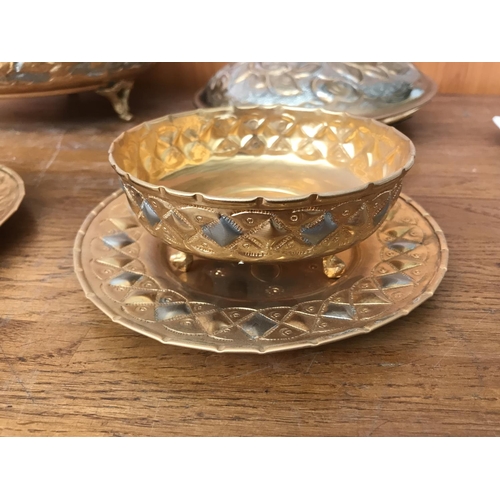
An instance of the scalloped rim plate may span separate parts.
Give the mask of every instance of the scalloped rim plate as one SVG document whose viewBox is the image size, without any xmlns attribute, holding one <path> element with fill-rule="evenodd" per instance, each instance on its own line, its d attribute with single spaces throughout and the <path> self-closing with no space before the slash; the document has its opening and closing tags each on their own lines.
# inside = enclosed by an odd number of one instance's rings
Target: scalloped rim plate
<svg viewBox="0 0 500 500">
<path fill-rule="evenodd" d="M 216 352 L 264 353 L 315 346 L 369 332 L 406 315 L 433 295 L 445 275 L 448 261 L 448 247 L 443 233 L 434 219 L 417 203 L 403 194 L 391 213 L 378 231 L 356 247 L 354 253 L 361 254 L 359 267 L 347 268 L 346 273 L 320 297 L 311 296 L 297 300 L 293 306 L 272 302 L 263 307 L 252 309 L 241 305 L 210 297 L 205 302 L 199 302 L 199 294 L 190 297 L 191 289 L 158 267 L 157 260 L 148 263 L 148 255 L 158 256 L 159 249 L 166 247 L 143 229 L 130 211 L 124 194 L 119 190 L 100 203 L 87 217 L 77 234 L 74 246 L 74 266 L 76 274 L 87 298 L 115 322 L 163 343 Z M 128 289 L 117 287 L 111 282 L 118 276 L 129 276 L 131 272 L 115 262 L 130 260 L 131 255 L 144 271 L 138 271 L 149 283 L 146 296 L 171 294 L 183 311 L 180 316 L 157 320 L 156 308 L 166 303 L 156 298 L 154 304 L 137 303 L 136 299 L 145 289 L 132 283 Z M 294 338 L 288 338 L 291 329 L 298 330 L 292 325 L 287 324 L 287 319 L 299 312 L 303 317 L 305 304 L 319 303 L 310 322 L 315 325 Z M 215 333 L 210 325 L 205 333 L 182 331 L 182 324 L 208 324 L 197 321 L 197 317 L 207 316 L 207 311 L 231 326 Z M 136 248 L 128 254 L 121 249 L 108 247 L 102 239 L 111 234 L 123 236 L 125 232 Z M 264 328 L 270 330 L 257 337 L 253 334 L 245 337 L 248 322 L 241 319 L 257 316 L 262 321 L 262 313 L 269 315 L 263 320 Z M 365 292 L 362 288 L 383 298 L 379 306 L 379 312 L 368 317 L 366 313 L 370 308 L 370 301 L 358 300 L 355 304 L 353 297 Z M 339 304 L 341 295 L 349 294 L 351 304 L 347 304 L 345 310 L 354 311 L 353 322 L 332 313 Z M 98 254 L 105 250 L 106 257 L 120 257 L 107 269 Z M 134 302 L 112 296 L 117 289 L 134 295 Z M 283 313 L 274 327 L 270 308 L 280 309 Z M 154 310 L 154 316 L 141 317 L 142 312 L 135 312 L 136 305 L 138 310 Z M 101 267 L 107 274 L 98 275 L 96 265 Z M 401 268 L 401 262 L 408 262 L 413 259 L 414 263 Z M 396 269 L 392 263 L 398 258 L 400 269 Z M 186 311 L 191 311 L 189 319 L 182 320 Z M 373 283 L 387 283 L 375 290 Z M 410 269 L 422 265 L 423 272 Z M 242 311 L 243 315 L 234 316 L 234 310 Z M 237 332 L 236 338 L 230 338 L 229 332 Z M 384 299 L 388 305 L 384 311 Z"/>
</svg>

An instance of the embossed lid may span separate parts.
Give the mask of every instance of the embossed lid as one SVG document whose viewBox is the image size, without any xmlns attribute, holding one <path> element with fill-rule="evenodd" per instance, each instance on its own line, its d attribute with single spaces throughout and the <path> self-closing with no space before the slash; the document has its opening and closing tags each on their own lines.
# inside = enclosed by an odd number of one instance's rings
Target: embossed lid
<svg viewBox="0 0 500 500">
<path fill-rule="evenodd" d="M 435 84 L 410 63 L 402 62 L 381 63 L 299 62 L 241 62 L 227 65 L 217 72 L 210 80 L 205 88 L 197 94 L 195 100 L 198 107 L 211 107 L 231 105 L 280 105 L 310 107 L 320 107 L 333 111 L 344 111 L 355 115 L 373 118 L 390 123 L 400 120 L 412 114 L 435 95 L 437 89 Z"/>
</svg>

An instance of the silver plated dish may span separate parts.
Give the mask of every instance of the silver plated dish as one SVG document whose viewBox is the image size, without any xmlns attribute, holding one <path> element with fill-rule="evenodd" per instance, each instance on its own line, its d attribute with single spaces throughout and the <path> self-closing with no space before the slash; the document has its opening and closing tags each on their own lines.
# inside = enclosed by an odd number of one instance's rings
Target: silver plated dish
<svg viewBox="0 0 500 500">
<path fill-rule="evenodd" d="M 416 68 L 413 64 L 405 62 L 382 62 L 378 63 L 334 62 L 240 62 L 226 65 L 211 78 L 206 86 L 195 95 L 195 104 L 200 107 L 263 105 L 279 105 L 310 108 L 319 107 L 330 111 L 347 112 L 351 114 L 375 119 L 388 123 L 393 123 L 409 117 L 434 96 L 437 90 L 436 84 Z"/>
</svg>

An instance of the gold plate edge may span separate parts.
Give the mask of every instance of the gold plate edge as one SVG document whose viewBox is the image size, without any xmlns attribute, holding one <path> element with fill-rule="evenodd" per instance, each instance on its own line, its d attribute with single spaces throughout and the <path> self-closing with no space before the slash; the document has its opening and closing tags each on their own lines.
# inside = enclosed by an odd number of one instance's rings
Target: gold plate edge
<svg viewBox="0 0 500 500">
<path fill-rule="evenodd" d="M 0 165 L 0 171 L 4 172 L 12 178 L 13 178 L 17 186 L 18 194 L 15 200 L 10 209 L 7 213 L 0 221 L 0 226 L 14 214 L 18 209 L 21 203 L 25 196 L 25 186 L 23 181 L 19 174 L 13 170 L 3 165 Z"/>
</svg>

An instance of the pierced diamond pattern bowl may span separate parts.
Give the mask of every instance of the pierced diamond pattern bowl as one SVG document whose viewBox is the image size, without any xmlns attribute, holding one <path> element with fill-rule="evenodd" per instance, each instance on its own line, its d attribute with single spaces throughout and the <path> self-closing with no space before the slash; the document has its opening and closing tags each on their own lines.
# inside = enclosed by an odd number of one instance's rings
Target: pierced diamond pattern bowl
<svg viewBox="0 0 500 500">
<path fill-rule="evenodd" d="M 413 164 L 415 149 L 410 140 L 395 129 L 377 121 L 324 110 L 277 106 L 255 107 L 250 106 L 204 109 L 171 115 L 144 123 L 123 133 L 112 143 L 109 153 L 110 163 L 120 178 L 131 208 L 147 231 L 172 247 L 189 254 L 215 259 L 248 262 L 267 262 L 288 261 L 336 254 L 367 238 L 379 227 L 398 198 L 403 178 Z"/>
</svg>

